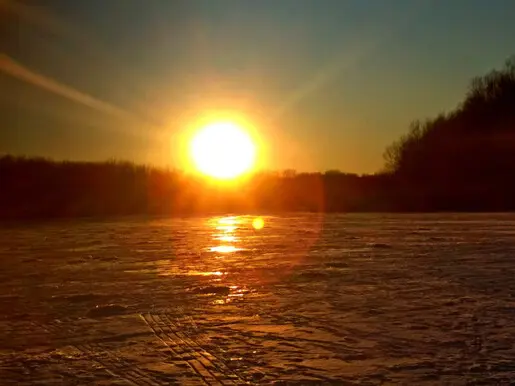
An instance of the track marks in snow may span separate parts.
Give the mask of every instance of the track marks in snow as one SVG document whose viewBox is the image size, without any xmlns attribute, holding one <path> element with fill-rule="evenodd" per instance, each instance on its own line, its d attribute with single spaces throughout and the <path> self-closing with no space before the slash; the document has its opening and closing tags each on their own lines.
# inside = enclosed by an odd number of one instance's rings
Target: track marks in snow
<svg viewBox="0 0 515 386">
<path fill-rule="evenodd" d="M 199 344 L 197 340 L 193 339 L 178 327 L 167 314 L 159 314 L 148 313 L 139 315 L 156 336 L 169 350 L 175 360 L 184 363 L 202 379 L 205 384 L 210 385 L 238 385 L 247 384 L 247 382 L 228 366 L 225 360 L 207 351 Z"/>
</svg>

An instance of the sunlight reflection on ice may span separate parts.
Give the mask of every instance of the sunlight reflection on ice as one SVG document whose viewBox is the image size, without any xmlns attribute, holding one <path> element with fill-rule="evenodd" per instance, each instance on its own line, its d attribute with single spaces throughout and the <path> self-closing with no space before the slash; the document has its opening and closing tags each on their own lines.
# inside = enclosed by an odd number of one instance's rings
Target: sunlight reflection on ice
<svg viewBox="0 0 515 386">
<path fill-rule="evenodd" d="M 217 230 L 224 231 L 224 232 L 229 233 L 233 232 L 238 228 L 234 225 L 220 225 L 216 227 Z"/>
<path fill-rule="evenodd" d="M 215 299 L 212 304 L 217 304 L 219 305 L 226 304 L 243 299 L 245 295 L 255 292 L 254 290 L 251 290 L 245 287 L 241 287 L 236 285 L 232 285 L 231 287 L 230 285 L 230 292 L 228 295 L 221 299 Z"/>
<path fill-rule="evenodd" d="M 155 263 L 159 276 L 194 276 L 217 277 L 221 277 L 228 274 L 223 271 L 221 267 L 217 267 L 212 270 L 190 269 L 191 270 L 182 269 L 170 264 L 169 260 L 162 260 Z M 142 270 L 137 270 L 138 273 L 145 272 Z"/>
<path fill-rule="evenodd" d="M 234 233 L 238 228 L 237 224 L 239 224 L 242 222 L 242 218 L 237 216 L 230 216 L 217 219 L 214 226 L 216 230 L 221 232 L 213 235 L 213 239 L 223 242 L 223 244 L 217 246 L 213 246 L 209 248 L 210 251 L 224 254 L 225 253 L 233 253 L 242 249 L 230 244 L 238 241 Z"/>
<path fill-rule="evenodd" d="M 237 216 L 227 216 L 229 217 L 225 217 L 218 219 L 218 223 L 220 224 L 227 225 L 233 225 L 238 223 L 239 221 L 239 217 Z"/>
<path fill-rule="evenodd" d="M 222 234 L 218 235 L 215 235 L 214 238 L 218 240 L 230 243 L 233 242 L 237 242 L 238 240 L 235 236 L 229 235 Z"/>
<path fill-rule="evenodd" d="M 241 250 L 241 249 L 234 246 L 228 245 L 221 245 L 219 246 L 211 247 L 210 250 L 211 252 L 226 253 L 230 253 L 235 252 Z"/>
<path fill-rule="evenodd" d="M 211 272 L 195 271 L 188 271 L 187 274 L 189 276 L 221 276 L 225 274 L 224 272 L 218 271 Z"/>
</svg>

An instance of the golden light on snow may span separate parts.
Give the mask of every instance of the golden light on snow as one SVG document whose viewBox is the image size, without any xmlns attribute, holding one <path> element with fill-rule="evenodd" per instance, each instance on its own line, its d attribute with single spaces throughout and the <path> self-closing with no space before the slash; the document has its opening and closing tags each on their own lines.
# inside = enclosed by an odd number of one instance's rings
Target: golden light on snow
<svg viewBox="0 0 515 386">
<path fill-rule="evenodd" d="M 238 251 L 239 249 L 234 246 L 228 245 L 223 245 L 219 246 L 212 247 L 209 249 L 213 252 L 224 253 L 229 253 Z"/>
<path fill-rule="evenodd" d="M 221 231 L 225 233 L 229 233 L 234 232 L 237 228 L 236 226 L 232 225 L 221 225 L 217 227 L 216 228 L 216 229 Z"/>
<path fill-rule="evenodd" d="M 259 217 L 258 217 L 253 220 L 252 225 L 254 229 L 259 230 L 263 228 L 265 223 L 264 222 L 263 218 Z"/>
<path fill-rule="evenodd" d="M 230 217 L 224 217 L 217 220 L 218 224 L 225 225 L 235 225 L 239 222 L 237 217 L 233 216 L 228 216 Z"/>
<path fill-rule="evenodd" d="M 221 234 L 223 235 L 219 235 L 215 236 L 215 238 L 221 241 L 228 242 L 226 243 L 236 242 L 238 241 L 236 237 L 231 235 L 227 235 Z"/>
<path fill-rule="evenodd" d="M 214 272 L 208 271 L 189 271 L 188 270 L 187 275 L 192 276 L 220 276 L 224 275 L 224 273 L 220 271 L 212 271 Z"/>
<path fill-rule="evenodd" d="M 232 243 L 237 242 L 237 238 L 235 237 L 235 233 L 241 220 L 238 216 L 229 216 L 216 219 L 213 225 L 214 227 L 219 233 L 214 234 L 213 238 L 224 243 L 220 245 L 214 246 L 209 249 L 211 252 L 215 252 L 219 253 L 224 254 L 235 252 L 241 250 L 241 249 L 231 244 Z"/>
<path fill-rule="evenodd" d="M 228 120 L 227 122 L 214 122 L 202 127 L 199 131 L 195 133 L 191 141 L 190 148 L 190 154 L 195 168 L 200 172 L 210 177 L 223 180 L 227 180 L 232 179 L 252 170 L 255 165 L 257 149 L 255 144 L 250 135 L 239 125 Z"/>
</svg>

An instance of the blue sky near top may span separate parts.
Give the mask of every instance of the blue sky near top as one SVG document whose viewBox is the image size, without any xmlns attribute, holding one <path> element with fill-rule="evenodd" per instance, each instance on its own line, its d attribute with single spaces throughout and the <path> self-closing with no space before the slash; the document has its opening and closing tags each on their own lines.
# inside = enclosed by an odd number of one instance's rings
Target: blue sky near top
<svg viewBox="0 0 515 386">
<path fill-rule="evenodd" d="M 243 115 L 261 134 L 268 147 L 267 169 L 321 170 L 332 169 L 362 173 L 373 172 L 381 168 L 383 148 L 407 130 L 410 121 L 451 109 L 462 99 L 470 79 L 502 65 L 506 58 L 515 53 L 515 2 L 507 0 L 383 0 L 99 0 L 77 1 L 58 0 L 14 2 L 10 0 L 11 5 L 0 9 L 6 38 L 0 40 L 0 51 L 4 56 L 3 72 L 0 76 L 0 110 L 5 118 L 0 124 L 0 151 L 60 158 L 93 160 L 117 158 L 178 167 L 179 142 L 175 140 L 188 125 L 207 111 L 221 110 Z M 28 72 L 42 77 L 35 80 Z"/>
</svg>

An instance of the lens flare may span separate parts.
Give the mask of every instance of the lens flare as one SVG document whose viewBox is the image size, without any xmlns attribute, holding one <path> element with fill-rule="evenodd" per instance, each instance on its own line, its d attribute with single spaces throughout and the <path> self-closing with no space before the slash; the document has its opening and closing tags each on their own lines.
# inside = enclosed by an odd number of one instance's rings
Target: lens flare
<svg viewBox="0 0 515 386">
<path fill-rule="evenodd" d="M 263 228 L 265 224 L 263 219 L 264 218 L 258 217 L 253 220 L 252 225 L 254 229 L 259 230 Z"/>
</svg>

